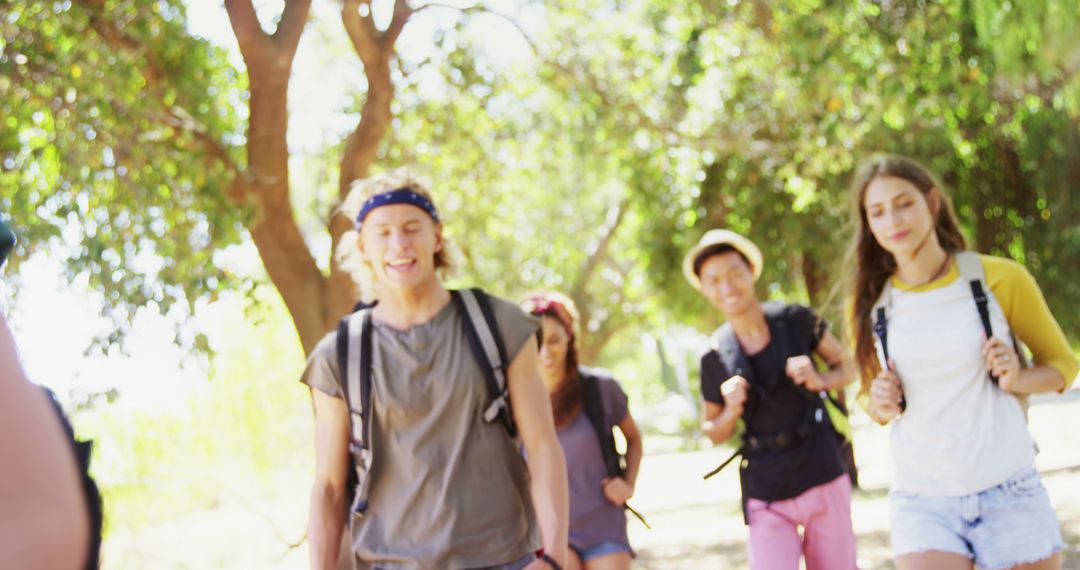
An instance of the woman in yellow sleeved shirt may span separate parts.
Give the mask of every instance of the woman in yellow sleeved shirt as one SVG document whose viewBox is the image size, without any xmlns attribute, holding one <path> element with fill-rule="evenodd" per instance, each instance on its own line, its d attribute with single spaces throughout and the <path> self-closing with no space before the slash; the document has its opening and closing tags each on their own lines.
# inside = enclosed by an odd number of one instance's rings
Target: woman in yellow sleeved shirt
<svg viewBox="0 0 1080 570">
<path fill-rule="evenodd" d="M 851 300 L 856 359 L 870 416 L 883 425 L 891 423 L 891 445 L 896 473 L 890 494 L 891 540 L 895 563 L 900 570 L 923 568 L 969 570 L 975 565 L 988 570 L 1011 568 L 1059 569 L 1062 540 L 1059 526 L 1034 463 L 1035 447 L 1026 426 L 1024 398 L 1031 393 L 1064 391 L 1077 375 L 1077 362 L 1060 327 L 1054 319 L 1035 280 L 1022 265 L 1010 260 L 968 252 L 943 188 L 923 166 L 905 157 L 877 156 L 864 163 L 852 185 L 857 225 L 853 253 L 856 265 Z M 1027 345 L 1034 355 L 1034 365 L 1023 369 L 1014 336 Z"/>
</svg>

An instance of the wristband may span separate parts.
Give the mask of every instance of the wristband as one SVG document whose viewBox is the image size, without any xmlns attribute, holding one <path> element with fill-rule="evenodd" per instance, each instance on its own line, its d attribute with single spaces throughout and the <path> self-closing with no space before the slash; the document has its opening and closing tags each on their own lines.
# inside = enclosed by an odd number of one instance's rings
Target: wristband
<svg viewBox="0 0 1080 570">
<path fill-rule="evenodd" d="M 540 553 L 539 558 L 545 562 L 554 570 L 563 570 L 562 566 L 557 563 L 551 556 L 546 553 Z"/>
</svg>

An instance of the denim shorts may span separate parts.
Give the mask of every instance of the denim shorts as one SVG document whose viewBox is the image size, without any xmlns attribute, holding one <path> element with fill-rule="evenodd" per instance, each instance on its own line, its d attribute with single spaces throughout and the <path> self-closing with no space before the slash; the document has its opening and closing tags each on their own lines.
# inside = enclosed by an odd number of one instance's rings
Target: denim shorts
<svg viewBox="0 0 1080 570">
<path fill-rule="evenodd" d="M 578 556 L 581 561 L 584 562 L 604 556 L 620 552 L 625 552 L 632 553 L 632 549 L 628 545 L 617 542 L 610 541 L 596 544 L 586 548 L 571 547 Z"/>
<path fill-rule="evenodd" d="M 891 544 L 894 558 L 902 555 L 930 551 L 941 551 L 959 554 L 972 559 L 977 566 L 986 570 L 997 570 L 1046 559 L 1064 547 L 1059 524 L 1051 507 L 1047 492 L 1033 464 L 999 485 L 978 493 L 955 497 L 937 497 L 918 495 L 895 490 L 890 493 Z"/>
</svg>

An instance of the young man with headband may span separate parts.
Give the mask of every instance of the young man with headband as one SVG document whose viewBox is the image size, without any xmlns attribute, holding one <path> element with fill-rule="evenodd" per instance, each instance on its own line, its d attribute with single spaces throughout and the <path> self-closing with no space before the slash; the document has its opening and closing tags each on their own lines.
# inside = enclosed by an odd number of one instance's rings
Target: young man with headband
<svg viewBox="0 0 1080 570">
<path fill-rule="evenodd" d="M 474 291 L 450 291 L 443 286 L 438 271 L 450 267 L 439 214 L 424 187 L 407 172 L 397 171 L 358 182 L 342 208 L 356 218 L 356 231 L 344 234 L 337 253 L 343 268 L 352 272 L 366 300 L 379 299 L 373 308 L 360 310 L 362 326 L 360 360 L 340 359 L 341 333 L 327 335 L 310 356 L 302 381 L 312 388 L 316 426 L 316 478 L 312 494 L 309 533 L 313 569 L 336 568 L 343 527 L 349 524 L 353 557 L 357 568 L 545 570 L 562 566 L 567 554 L 567 495 L 566 468 L 553 425 L 551 409 L 539 372 L 535 335 L 539 322 L 514 304 Z M 490 371 L 477 355 L 476 332 L 480 327 L 498 337 L 505 350 L 505 394 L 493 399 L 486 382 Z M 467 293 L 486 302 L 491 323 L 477 323 L 462 300 Z M 350 383 L 364 370 L 371 385 L 359 404 Z M 513 424 L 528 455 L 527 466 L 513 437 Z M 358 467 L 356 485 L 350 485 L 350 458 Z"/>
</svg>

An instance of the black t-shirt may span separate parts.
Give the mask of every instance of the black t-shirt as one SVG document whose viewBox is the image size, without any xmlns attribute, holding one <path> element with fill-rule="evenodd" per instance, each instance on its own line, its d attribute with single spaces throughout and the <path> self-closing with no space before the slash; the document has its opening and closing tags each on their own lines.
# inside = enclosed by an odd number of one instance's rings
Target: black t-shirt
<svg viewBox="0 0 1080 570">
<path fill-rule="evenodd" d="M 764 349 L 748 358 L 751 369 L 742 373 L 751 383 L 750 395 L 744 415 L 750 433 L 765 437 L 795 430 L 806 418 L 813 404 L 794 384 L 784 371 L 788 357 L 813 353 L 829 326 L 808 307 L 793 304 L 784 306 L 769 304 L 764 306 L 771 333 L 770 342 Z M 845 472 L 838 436 L 827 423 L 812 431 L 809 437 L 790 447 L 778 451 L 760 452 L 743 458 L 741 476 L 743 497 L 775 502 L 796 497 L 812 487 L 829 482 Z M 713 349 L 703 355 L 701 363 L 701 389 L 704 400 L 724 406 L 720 386 L 734 375 L 726 369 L 717 350 Z"/>
</svg>

